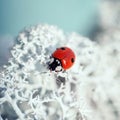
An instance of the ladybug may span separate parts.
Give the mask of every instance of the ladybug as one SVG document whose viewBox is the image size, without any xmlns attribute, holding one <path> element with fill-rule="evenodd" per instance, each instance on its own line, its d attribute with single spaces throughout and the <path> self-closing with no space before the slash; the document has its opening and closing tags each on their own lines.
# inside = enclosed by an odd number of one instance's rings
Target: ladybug
<svg viewBox="0 0 120 120">
<path fill-rule="evenodd" d="M 68 69 L 74 64 L 75 60 L 75 55 L 73 51 L 68 47 L 59 47 L 61 48 L 57 48 L 53 53 L 51 57 L 51 60 L 48 64 L 49 69 L 52 71 L 58 72 L 67 70 Z"/>
</svg>

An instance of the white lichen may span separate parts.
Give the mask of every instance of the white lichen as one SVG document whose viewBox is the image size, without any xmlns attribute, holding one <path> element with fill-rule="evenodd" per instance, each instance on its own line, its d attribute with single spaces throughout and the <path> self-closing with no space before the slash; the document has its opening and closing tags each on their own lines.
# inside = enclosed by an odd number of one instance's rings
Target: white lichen
<svg viewBox="0 0 120 120">
<path fill-rule="evenodd" d="M 119 79 L 120 77 L 118 74 L 119 64 L 118 60 L 120 55 L 116 55 L 116 59 L 112 53 L 116 44 L 120 44 L 120 42 L 113 44 L 108 44 L 107 46 L 103 46 L 79 35 L 75 33 L 69 34 L 66 35 L 63 31 L 54 26 L 46 25 L 44 24 L 31 27 L 24 30 L 20 33 L 16 39 L 16 43 L 11 51 L 12 56 L 9 60 L 7 65 L 6 65 L 1 73 L 0 78 L 0 109 L 1 119 L 16 120 L 94 120 L 117 120 L 120 116 L 119 110 L 120 104 L 118 98 L 116 97 L 120 95 L 119 89 L 120 85 Z M 64 73 L 60 72 L 59 73 L 51 72 L 48 68 L 47 64 L 53 51 L 57 48 L 63 46 L 67 46 L 74 50 L 76 56 L 76 60 L 74 66 L 70 69 Z M 6 111 L 7 107 L 11 112 Z M 118 65 L 114 66 L 117 61 Z M 119 50 L 116 51 L 120 54 Z"/>
</svg>

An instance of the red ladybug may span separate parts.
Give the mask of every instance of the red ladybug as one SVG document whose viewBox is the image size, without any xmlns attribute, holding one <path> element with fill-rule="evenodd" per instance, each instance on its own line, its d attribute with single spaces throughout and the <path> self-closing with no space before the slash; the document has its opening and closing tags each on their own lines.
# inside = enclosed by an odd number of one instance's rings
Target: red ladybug
<svg viewBox="0 0 120 120">
<path fill-rule="evenodd" d="M 50 62 L 48 63 L 49 67 L 50 70 L 58 72 L 69 69 L 74 64 L 75 60 L 75 54 L 74 53 L 70 48 L 66 47 L 59 47 L 61 48 L 57 48 L 53 53 L 51 57 L 52 58 Z"/>
</svg>

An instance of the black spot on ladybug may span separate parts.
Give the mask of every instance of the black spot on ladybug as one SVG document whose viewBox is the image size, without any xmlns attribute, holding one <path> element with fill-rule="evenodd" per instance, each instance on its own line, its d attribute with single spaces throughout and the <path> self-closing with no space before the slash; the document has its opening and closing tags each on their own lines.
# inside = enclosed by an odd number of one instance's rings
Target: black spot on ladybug
<svg viewBox="0 0 120 120">
<path fill-rule="evenodd" d="M 74 62 L 74 58 L 71 58 L 71 62 L 73 63 Z"/>
<path fill-rule="evenodd" d="M 65 50 L 65 47 L 61 47 L 60 49 Z"/>
</svg>

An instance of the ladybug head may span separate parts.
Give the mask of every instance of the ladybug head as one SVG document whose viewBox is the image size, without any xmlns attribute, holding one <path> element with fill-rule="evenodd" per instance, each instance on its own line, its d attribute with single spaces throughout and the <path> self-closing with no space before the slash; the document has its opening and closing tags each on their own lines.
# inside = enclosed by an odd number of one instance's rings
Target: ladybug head
<svg viewBox="0 0 120 120">
<path fill-rule="evenodd" d="M 61 62 L 57 59 L 52 57 L 49 63 L 48 64 L 48 68 L 52 71 L 58 72 L 63 71 L 63 69 L 61 65 Z"/>
</svg>

